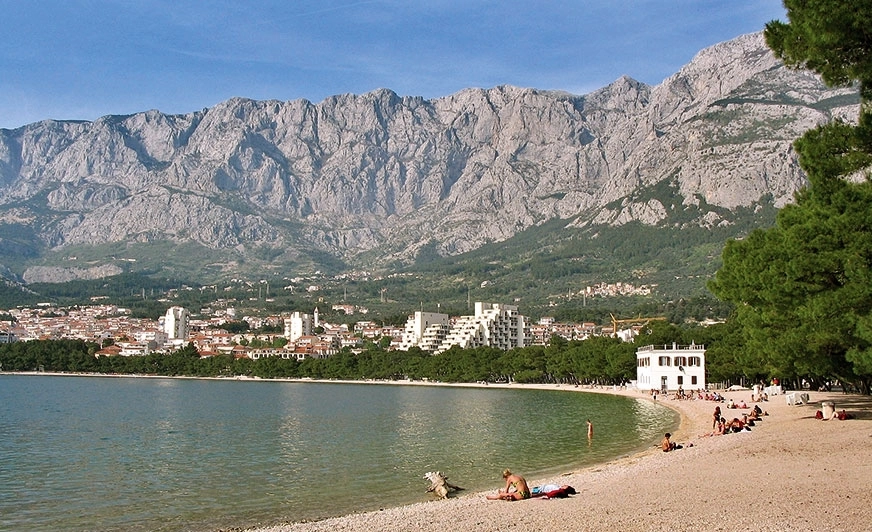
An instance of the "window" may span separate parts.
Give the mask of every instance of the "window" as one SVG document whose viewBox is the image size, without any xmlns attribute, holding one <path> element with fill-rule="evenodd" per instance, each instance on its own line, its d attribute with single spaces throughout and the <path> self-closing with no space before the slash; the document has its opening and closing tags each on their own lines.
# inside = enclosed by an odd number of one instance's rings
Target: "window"
<svg viewBox="0 0 872 532">
<path fill-rule="evenodd" d="M 691 384 L 693 385 L 697 385 L 697 376 L 691 376 Z"/>
<path fill-rule="evenodd" d="M 701 366 L 701 361 L 700 357 L 689 357 L 688 364 L 686 365 L 691 366 L 697 366 L 697 367 Z"/>
<path fill-rule="evenodd" d="M 677 376 L 677 384 L 679 385 L 683 385 L 683 376 L 679 376 L 681 375 Z"/>
<path fill-rule="evenodd" d="M 659 366 L 671 366 L 671 358 L 667 356 L 663 356 L 659 357 Z"/>
<path fill-rule="evenodd" d="M 676 366 L 684 366 L 688 365 L 687 362 L 687 358 L 683 356 L 677 356 L 674 361 Z"/>
</svg>

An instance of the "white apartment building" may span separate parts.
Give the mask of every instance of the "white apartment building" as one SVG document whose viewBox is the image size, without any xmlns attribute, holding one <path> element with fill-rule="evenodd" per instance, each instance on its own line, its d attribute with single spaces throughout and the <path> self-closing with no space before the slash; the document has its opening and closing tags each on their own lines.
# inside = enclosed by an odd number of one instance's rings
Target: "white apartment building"
<svg viewBox="0 0 872 532">
<path fill-rule="evenodd" d="M 416 346 L 425 351 L 435 352 L 446 338 L 450 328 L 448 315 L 440 313 L 416 311 L 413 315 L 409 316 L 405 326 L 401 341 L 397 349 L 405 351 Z"/>
<path fill-rule="evenodd" d="M 136 341 L 142 343 L 152 343 L 157 346 L 161 346 L 165 344 L 169 341 L 169 336 L 165 331 L 150 329 L 148 330 L 142 330 L 134 332 L 133 336 Z"/>
<path fill-rule="evenodd" d="M 116 345 L 120 348 L 119 355 L 122 356 L 144 356 L 150 354 L 155 346 L 153 342 L 138 342 L 118 342 Z"/>
<path fill-rule="evenodd" d="M 436 352 L 441 353 L 456 345 L 462 348 L 472 348 L 486 346 L 504 350 L 530 345 L 530 328 L 526 318 L 518 312 L 518 306 L 495 303 L 475 302 L 475 316 L 463 316 L 458 319 Z"/>
<path fill-rule="evenodd" d="M 301 337 L 306 336 L 311 336 L 314 322 L 312 315 L 307 314 L 296 311 L 288 318 L 284 319 L 284 335 L 290 342 L 294 342 Z"/>
<path fill-rule="evenodd" d="M 190 314 L 184 307 L 173 306 L 168 309 L 166 314 L 162 319 L 162 329 L 167 335 L 170 341 L 175 340 L 187 340 L 190 333 Z"/>
<path fill-rule="evenodd" d="M 656 346 L 652 345 L 637 348 L 637 376 L 636 387 L 641 390 L 658 390 L 662 392 L 675 391 L 682 389 L 686 391 L 702 390 L 706 388 L 705 371 L 705 346 L 693 344 L 687 346 L 673 345 Z"/>
</svg>

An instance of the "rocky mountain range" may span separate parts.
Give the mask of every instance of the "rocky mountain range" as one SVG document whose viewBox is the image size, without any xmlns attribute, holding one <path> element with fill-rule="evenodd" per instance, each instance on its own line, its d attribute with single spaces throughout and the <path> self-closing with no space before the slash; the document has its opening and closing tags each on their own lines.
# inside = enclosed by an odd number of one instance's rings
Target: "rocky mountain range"
<svg viewBox="0 0 872 532">
<path fill-rule="evenodd" d="M 785 205 L 805 182 L 790 144 L 806 130 L 836 118 L 855 120 L 859 99 L 855 89 L 828 90 L 814 74 L 786 69 L 766 47 L 761 34 L 751 34 L 705 49 L 677 73 L 653 87 L 625 77 L 586 96 L 516 87 L 473 88 L 432 100 L 380 90 L 360 95 L 336 95 L 321 102 L 235 99 L 189 114 L 169 115 L 153 110 L 126 116 L 107 116 L 92 122 L 47 120 L 12 130 L 0 129 L 0 260 L 7 275 L 30 282 L 101 276 L 159 259 L 164 264 L 195 258 L 202 272 L 228 276 L 241 268 L 323 268 L 325 264 L 369 267 L 412 262 L 425 246 L 441 255 L 460 254 L 558 218 L 569 228 L 623 224 L 635 219 L 646 224 L 671 224 L 664 201 L 638 192 L 667 182 L 683 204 L 699 207 L 695 225 L 714 226 L 730 222 L 724 213 L 763 202 Z"/>
</svg>

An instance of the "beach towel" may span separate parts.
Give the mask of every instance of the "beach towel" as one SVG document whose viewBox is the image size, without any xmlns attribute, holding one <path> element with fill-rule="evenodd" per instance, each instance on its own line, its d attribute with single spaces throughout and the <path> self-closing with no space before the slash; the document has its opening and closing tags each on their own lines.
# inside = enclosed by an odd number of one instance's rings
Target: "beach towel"
<svg viewBox="0 0 872 532">
<path fill-rule="evenodd" d="M 577 493 L 573 487 L 567 485 L 559 486 L 555 484 L 546 485 L 533 487 L 531 491 L 531 497 L 556 498 L 565 498 Z"/>
</svg>

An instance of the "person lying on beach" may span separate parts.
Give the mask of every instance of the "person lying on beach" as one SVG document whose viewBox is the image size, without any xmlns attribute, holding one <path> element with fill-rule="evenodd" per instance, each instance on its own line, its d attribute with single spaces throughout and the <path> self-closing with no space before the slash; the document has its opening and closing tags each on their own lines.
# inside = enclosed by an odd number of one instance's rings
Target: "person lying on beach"
<svg viewBox="0 0 872 532">
<path fill-rule="evenodd" d="M 506 500 L 511 501 L 529 499 L 531 496 L 531 491 L 524 477 L 513 473 L 509 469 L 505 469 L 502 474 L 506 482 L 505 488 L 499 489 L 497 493 L 487 495 L 486 498 L 490 500 Z"/>
<path fill-rule="evenodd" d="M 746 427 L 744 421 L 736 417 L 731 420 L 727 425 L 724 433 L 739 433 L 745 431 L 750 431 L 750 428 Z"/>
</svg>

